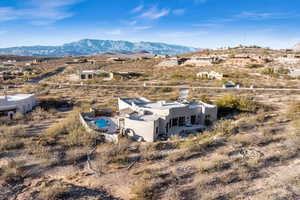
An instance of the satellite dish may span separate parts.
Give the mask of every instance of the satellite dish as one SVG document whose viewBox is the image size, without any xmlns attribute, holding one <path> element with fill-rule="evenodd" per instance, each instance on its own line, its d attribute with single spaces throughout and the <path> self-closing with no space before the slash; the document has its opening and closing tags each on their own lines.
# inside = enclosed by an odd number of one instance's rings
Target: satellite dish
<svg viewBox="0 0 300 200">
<path fill-rule="evenodd" d="M 179 99 L 182 100 L 186 100 L 188 98 L 189 94 L 189 89 L 180 89 L 180 94 Z"/>
</svg>

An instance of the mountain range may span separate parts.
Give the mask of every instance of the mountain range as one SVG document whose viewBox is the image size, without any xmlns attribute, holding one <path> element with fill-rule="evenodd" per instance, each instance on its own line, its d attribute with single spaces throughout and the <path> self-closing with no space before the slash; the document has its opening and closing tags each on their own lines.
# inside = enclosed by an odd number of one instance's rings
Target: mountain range
<svg viewBox="0 0 300 200">
<path fill-rule="evenodd" d="M 184 46 L 176 45 L 172 45 L 163 43 L 145 42 L 114 41 L 112 40 L 100 40 L 84 39 L 79 41 L 65 44 L 60 46 L 25 46 L 5 48 L 0 48 L 0 54 L 18 55 L 27 56 L 73 56 L 92 55 L 104 53 L 109 52 L 114 52 L 127 53 L 141 51 L 146 51 L 153 54 L 163 54 L 174 55 L 186 53 L 193 52 L 197 50 L 196 48 Z"/>
</svg>

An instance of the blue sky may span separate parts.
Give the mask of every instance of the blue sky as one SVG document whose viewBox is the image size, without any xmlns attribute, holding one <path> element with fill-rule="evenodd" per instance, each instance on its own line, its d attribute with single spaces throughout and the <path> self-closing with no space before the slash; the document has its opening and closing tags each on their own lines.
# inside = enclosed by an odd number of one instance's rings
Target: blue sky
<svg viewBox="0 0 300 200">
<path fill-rule="evenodd" d="M 212 48 L 242 44 L 255 44 L 268 47 L 279 48 L 284 48 L 292 46 L 300 41 L 300 0 L 294 0 L 168 0 L 0 0 L 0 47 L 7 47 L 25 45 L 57 45 L 86 38 L 99 39 L 163 42 L 205 48 Z"/>
</svg>

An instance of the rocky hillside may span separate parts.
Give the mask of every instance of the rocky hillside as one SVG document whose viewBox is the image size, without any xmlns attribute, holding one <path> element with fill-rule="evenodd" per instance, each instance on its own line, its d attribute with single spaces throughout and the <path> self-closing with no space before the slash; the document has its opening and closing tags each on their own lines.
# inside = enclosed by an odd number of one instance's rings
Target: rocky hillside
<svg viewBox="0 0 300 200">
<path fill-rule="evenodd" d="M 73 56 L 90 55 L 103 53 L 108 52 L 120 52 L 124 53 L 129 52 L 145 51 L 149 52 L 153 54 L 166 54 L 173 55 L 186 53 L 196 51 L 196 48 L 182 46 L 176 45 L 171 45 L 163 43 L 141 42 L 136 42 L 136 43 L 125 41 L 99 40 L 95 40 L 85 39 L 79 41 L 66 44 L 59 46 L 24 46 L 20 47 L 4 48 L 0 49 L 0 54 L 24 55 L 25 56 Z"/>
</svg>

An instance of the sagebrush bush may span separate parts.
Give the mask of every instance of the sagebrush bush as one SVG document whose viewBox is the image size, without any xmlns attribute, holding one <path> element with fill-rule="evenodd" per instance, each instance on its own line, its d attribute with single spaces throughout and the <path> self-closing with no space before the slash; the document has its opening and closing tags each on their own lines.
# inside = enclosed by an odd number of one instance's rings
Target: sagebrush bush
<svg viewBox="0 0 300 200">
<path fill-rule="evenodd" d="M 40 189 L 40 191 L 38 195 L 39 198 L 45 200 L 53 200 L 64 199 L 69 196 L 70 190 L 71 189 L 67 186 L 61 184 L 57 185 L 49 186 L 46 184 Z"/>
<path fill-rule="evenodd" d="M 23 148 L 24 144 L 23 140 L 26 135 L 26 132 L 23 126 L 19 125 L 11 127 L 7 126 L 1 126 L 0 129 L 0 150 L 7 150 L 18 149 Z"/>
<path fill-rule="evenodd" d="M 233 120 L 222 120 L 218 121 L 215 125 L 214 123 L 213 130 L 214 134 L 219 135 L 231 135 L 237 133 L 238 133 L 238 128 L 234 122 Z"/>
<path fill-rule="evenodd" d="M 239 112 L 256 112 L 260 106 L 259 105 L 258 103 L 250 99 L 251 98 L 240 97 L 232 95 L 228 95 L 219 99 L 215 102 L 218 107 L 218 112 L 219 116 L 221 116 L 234 112 L 234 111 Z"/>
<path fill-rule="evenodd" d="M 292 119 L 298 119 L 300 115 L 300 102 L 292 102 L 294 103 L 290 104 L 288 109 L 287 116 L 288 117 Z"/>
</svg>

